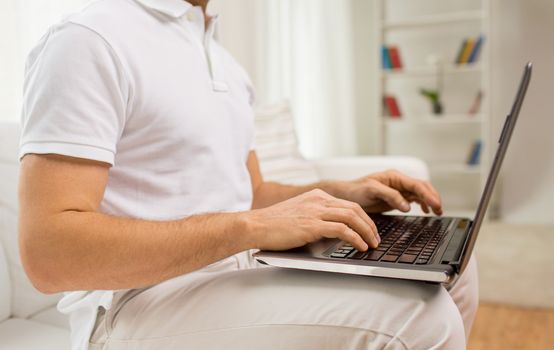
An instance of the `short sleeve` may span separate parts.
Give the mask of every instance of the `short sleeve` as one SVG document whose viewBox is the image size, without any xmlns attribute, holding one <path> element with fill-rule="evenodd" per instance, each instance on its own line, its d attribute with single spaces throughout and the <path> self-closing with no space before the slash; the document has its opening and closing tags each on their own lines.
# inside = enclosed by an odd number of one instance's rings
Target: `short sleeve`
<svg viewBox="0 0 554 350">
<path fill-rule="evenodd" d="M 113 165 L 118 141 L 124 128 L 129 87 L 121 66 L 117 57 L 107 42 L 95 32 L 83 26 L 67 22 L 50 30 L 30 54 L 26 66 L 22 118 L 22 131 L 19 158 L 29 153 L 42 154 L 58 154 L 106 162 Z"/>
</svg>

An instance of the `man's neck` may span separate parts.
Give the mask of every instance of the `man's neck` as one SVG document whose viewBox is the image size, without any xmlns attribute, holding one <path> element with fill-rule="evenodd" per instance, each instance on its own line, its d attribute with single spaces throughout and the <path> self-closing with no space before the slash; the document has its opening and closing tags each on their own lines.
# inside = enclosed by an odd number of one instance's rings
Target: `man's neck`
<svg viewBox="0 0 554 350">
<path fill-rule="evenodd" d="M 199 6 L 201 7 L 204 14 L 205 24 L 205 28 L 207 28 L 211 19 L 212 18 L 207 15 L 206 10 L 209 0 L 184 0 L 190 3 L 191 5 L 195 6 Z"/>
<path fill-rule="evenodd" d="M 185 0 L 194 6 L 200 6 L 205 14 L 206 14 L 206 10 L 209 0 Z"/>
</svg>

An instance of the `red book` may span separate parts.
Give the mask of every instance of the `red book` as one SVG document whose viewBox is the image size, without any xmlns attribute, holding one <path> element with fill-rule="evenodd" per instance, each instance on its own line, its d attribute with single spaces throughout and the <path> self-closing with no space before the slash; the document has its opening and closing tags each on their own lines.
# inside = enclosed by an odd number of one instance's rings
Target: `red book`
<svg viewBox="0 0 554 350">
<path fill-rule="evenodd" d="M 401 113 L 396 99 L 394 96 L 389 95 L 385 95 L 384 98 L 385 105 L 388 112 L 391 118 L 397 118 L 401 117 Z"/>
<path fill-rule="evenodd" d="M 478 113 L 480 109 L 482 98 L 483 96 L 482 91 L 479 91 L 474 100 L 468 112 L 470 115 L 474 115 Z"/>
<path fill-rule="evenodd" d="M 389 53 L 391 61 L 392 67 L 394 69 L 401 69 L 402 67 L 402 61 L 399 53 L 399 49 L 395 46 L 390 46 L 389 49 Z"/>
</svg>

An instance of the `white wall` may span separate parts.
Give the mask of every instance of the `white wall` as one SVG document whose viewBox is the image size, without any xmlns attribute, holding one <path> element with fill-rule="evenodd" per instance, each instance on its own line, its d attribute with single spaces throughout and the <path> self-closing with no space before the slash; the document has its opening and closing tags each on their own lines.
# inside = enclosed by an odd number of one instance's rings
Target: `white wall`
<svg viewBox="0 0 554 350">
<path fill-rule="evenodd" d="M 352 29 L 355 52 L 354 55 L 354 82 L 355 104 L 354 109 L 356 124 L 357 153 L 366 155 L 377 154 L 379 147 L 379 139 L 378 134 L 380 130 L 374 126 L 380 116 L 372 115 L 373 107 L 375 103 L 380 103 L 380 101 L 374 101 L 368 97 L 375 95 L 374 90 L 375 84 L 373 83 L 372 68 L 375 64 L 376 60 L 380 59 L 379 55 L 374 54 L 372 47 L 372 41 L 375 37 L 373 30 L 373 24 L 370 19 L 373 18 L 373 11 L 374 7 L 372 1 L 364 0 L 350 0 L 352 8 L 351 13 L 353 14 L 352 23 L 353 31 Z"/>
<path fill-rule="evenodd" d="M 494 0 L 493 5 L 493 45 L 492 58 L 494 67 L 492 76 L 493 130 L 497 130 L 494 136 L 498 136 L 500 126 L 509 110 L 525 61 L 532 60 L 534 64 L 534 72 L 525 102 L 506 159 L 502 173 L 502 189 L 500 199 L 502 217 L 505 221 L 523 223 L 547 223 L 554 224 L 554 92 L 554 43 L 551 36 L 554 31 L 554 2 L 547 0 Z"/>
</svg>

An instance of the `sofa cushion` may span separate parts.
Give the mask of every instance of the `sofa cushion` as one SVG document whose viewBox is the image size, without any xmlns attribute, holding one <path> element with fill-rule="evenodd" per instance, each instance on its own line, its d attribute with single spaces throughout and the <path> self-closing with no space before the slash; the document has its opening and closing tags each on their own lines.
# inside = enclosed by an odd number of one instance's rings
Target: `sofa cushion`
<svg viewBox="0 0 554 350">
<path fill-rule="evenodd" d="M 297 136 L 295 130 L 294 120 L 288 102 L 283 102 L 257 110 L 255 120 L 256 127 L 255 142 L 256 150 L 260 164 L 261 171 L 266 181 L 275 181 L 292 184 L 302 184 L 314 182 L 318 180 L 316 169 L 310 162 L 306 161 L 299 152 Z"/>
<path fill-rule="evenodd" d="M 1 349 L 6 350 L 34 350 L 38 349 L 45 350 L 61 350 L 70 349 L 70 338 L 69 331 L 61 328 L 43 324 L 34 321 L 12 318 L 0 323 L 0 335 Z"/>
<path fill-rule="evenodd" d="M 36 314 L 31 316 L 29 319 L 38 322 L 62 328 L 69 330 L 70 329 L 68 316 L 59 312 L 55 306 L 54 306 L 42 311 L 41 311 Z"/>
<path fill-rule="evenodd" d="M 1 176 L 0 187 L 0 243 L 4 248 L 7 259 L 12 288 L 11 295 L 12 304 L 11 311 L 15 317 L 25 318 L 53 305 L 59 300 L 60 295 L 51 295 L 47 296 L 39 292 L 32 286 L 23 269 L 19 255 L 17 232 L 17 222 L 18 210 L 17 189 L 19 169 L 18 155 L 19 127 L 17 123 L 0 123 L 0 139 L 2 143 L 0 150 L 0 172 Z"/>
<path fill-rule="evenodd" d="M 7 259 L 6 258 L 2 244 L 0 244 L 0 322 L 1 322 L 9 317 L 11 313 L 11 284 L 9 276 Z"/>
</svg>

